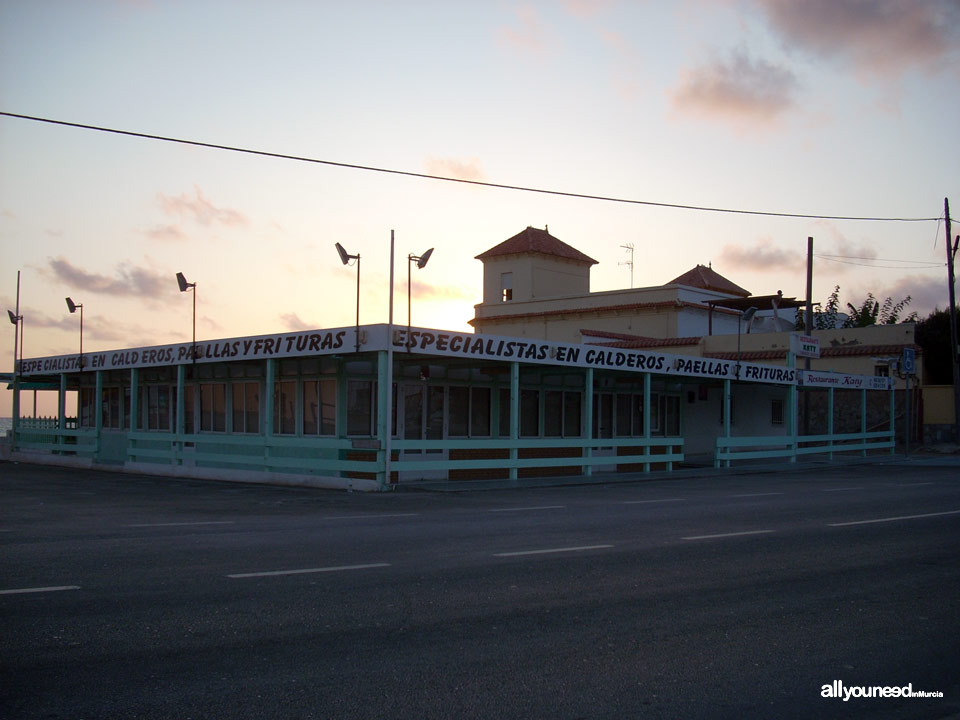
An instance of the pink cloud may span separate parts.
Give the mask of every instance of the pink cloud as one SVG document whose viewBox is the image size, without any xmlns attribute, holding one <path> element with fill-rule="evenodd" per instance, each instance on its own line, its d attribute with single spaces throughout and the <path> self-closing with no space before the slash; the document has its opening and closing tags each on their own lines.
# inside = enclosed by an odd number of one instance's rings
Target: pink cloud
<svg viewBox="0 0 960 720">
<path fill-rule="evenodd" d="M 804 269 L 806 263 L 805 254 L 796 250 L 787 250 L 775 246 L 771 238 L 761 238 L 756 241 L 752 247 L 746 247 L 735 245 L 726 245 L 721 249 L 720 258 L 723 263 L 731 265 L 741 270 L 758 270 L 767 271 Z"/>
<path fill-rule="evenodd" d="M 230 226 L 244 226 L 248 224 L 247 218 L 240 212 L 234 209 L 217 207 L 209 201 L 199 188 L 195 187 L 193 196 L 183 193 L 175 198 L 159 193 L 158 198 L 162 211 L 168 215 L 185 216 L 190 217 L 202 225 L 219 224 Z"/>
<path fill-rule="evenodd" d="M 486 177 L 477 158 L 472 158 L 468 160 L 461 160 L 454 158 L 429 158 L 426 162 L 427 173 L 433 175 L 456 178 L 461 180 L 484 181 Z"/>
<path fill-rule="evenodd" d="M 514 8 L 515 24 L 501 26 L 498 33 L 501 41 L 515 49 L 537 55 L 544 54 L 551 43 L 548 32 L 541 19 L 537 10 L 531 4 Z"/>
<path fill-rule="evenodd" d="M 788 70 L 759 59 L 753 59 L 744 52 L 734 52 L 728 60 L 718 60 L 711 64 L 698 67 L 684 73 L 679 87 L 674 94 L 673 100 L 676 108 L 687 113 L 718 117 L 729 120 L 769 123 L 775 120 L 794 105 L 794 95 L 798 86 L 795 76 Z"/>
</svg>

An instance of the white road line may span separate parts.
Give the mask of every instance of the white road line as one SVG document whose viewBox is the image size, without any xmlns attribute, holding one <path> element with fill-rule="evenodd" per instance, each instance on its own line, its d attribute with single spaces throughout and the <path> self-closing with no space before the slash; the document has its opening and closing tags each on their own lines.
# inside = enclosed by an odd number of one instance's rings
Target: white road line
<svg viewBox="0 0 960 720">
<path fill-rule="evenodd" d="M 532 511 L 555 509 L 562 509 L 567 506 L 562 505 L 555 505 L 551 506 L 535 506 L 517 507 L 499 508 L 489 509 L 488 512 L 509 512 Z"/>
<path fill-rule="evenodd" d="M 930 481 L 932 482 L 901 483 L 895 483 L 889 484 L 895 487 L 913 487 L 927 485 L 932 485 L 937 483 Z"/>
<path fill-rule="evenodd" d="M 63 591 L 70 590 L 79 590 L 80 586 L 70 585 L 72 586 L 53 586 L 47 587 L 25 588 L 18 589 L 0 590 L 0 595 L 9 595 L 18 594 L 37 593 Z"/>
<path fill-rule="evenodd" d="M 138 528 L 161 527 L 203 526 L 206 525 L 219 525 L 234 524 L 234 521 L 197 521 L 193 522 L 179 522 L 157 523 L 128 524 L 124 527 Z"/>
<path fill-rule="evenodd" d="M 765 492 L 761 493 L 756 493 L 738 494 L 730 495 L 729 497 L 737 498 L 758 497 L 766 496 L 783 495 L 783 492 Z"/>
<path fill-rule="evenodd" d="M 341 516 L 330 516 L 323 518 L 326 520 L 346 520 L 369 519 L 389 518 L 408 517 L 418 516 L 420 513 L 399 513 L 397 514 L 371 514 L 363 515 Z"/>
<path fill-rule="evenodd" d="M 538 555 L 556 553 L 575 552 L 600 549 L 607 549 L 615 546 L 608 544 L 599 544 L 601 545 L 584 546 L 542 549 L 538 550 L 518 551 L 511 552 L 495 553 L 494 556 L 499 557 L 512 557 L 532 555 Z"/>
<path fill-rule="evenodd" d="M 839 527 L 900 521 L 901 520 L 917 519 L 960 514 L 960 510 L 947 511 L 913 515 L 892 517 L 837 523 L 829 523 L 828 526 L 833 527 Z"/>
<path fill-rule="evenodd" d="M 375 568 L 390 567 L 390 563 L 372 563 L 367 564 L 340 566 L 334 566 L 317 568 L 271 571 L 244 573 L 228 574 L 227 577 L 236 579 L 243 578 L 266 577 L 305 574 L 321 573 L 345 571 L 368 569 Z"/>
<path fill-rule="evenodd" d="M 715 539 L 732 537 L 756 535 L 773 533 L 773 530 L 758 530 L 754 531 L 746 531 L 727 533 L 713 534 L 693 536 L 687 536 L 680 538 L 684 540 L 694 540 Z"/>
<path fill-rule="evenodd" d="M 821 489 L 822 492 L 838 492 L 843 491 L 860 490 L 864 488 L 861 486 L 857 486 L 855 487 L 828 488 Z"/>
<path fill-rule="evenodd" d="M 661 503 L 676 502 L 683 501 L 685 498 L 663 498 L 665 499 L 645 500 L 621 501 L 620 504 L 648 504 Z"/>
</svg>

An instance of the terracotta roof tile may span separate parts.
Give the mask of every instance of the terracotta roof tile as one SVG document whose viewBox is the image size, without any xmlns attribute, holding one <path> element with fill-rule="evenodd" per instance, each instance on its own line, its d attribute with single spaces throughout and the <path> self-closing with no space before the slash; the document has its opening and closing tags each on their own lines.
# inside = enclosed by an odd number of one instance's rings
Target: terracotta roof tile
<svg viewBox="0 0 960 720">
<path fill-rule="evenodd" d="M 750 292 L 730 281 L 709 267 L 698 264 L 697 266 L 667 283 L 669 285 L 677 284 L 720 292 L 745 297 L 750 296 Z"/>
<path fill-rule="evenodd" d="M 483 260 L 493 257 L 515 254 L 535 253 L 564 258 L 578 262 L 592 265 L 599 262 L 552 236 L 547 231 L 531 227 L 527 228 L 516 235 L 477 256 L 476 259 Z"/>
</svg>

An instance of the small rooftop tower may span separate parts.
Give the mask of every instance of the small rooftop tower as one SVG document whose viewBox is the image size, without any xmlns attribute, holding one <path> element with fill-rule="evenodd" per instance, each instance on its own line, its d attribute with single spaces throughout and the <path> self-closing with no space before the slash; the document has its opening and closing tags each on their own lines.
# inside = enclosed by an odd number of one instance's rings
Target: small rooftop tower
<svg viewBox="0 0 960 720">
<path fill-rule="evenodd" d="M 484 265 L 483 304 L 494 304 L 506 302 L 516 302 L 553 297 L 590 294 L 589 269 L 596 261 L 549 234 L 547 230 L 528 227 L 518 234 L 477 256 Z"/>
</svg>

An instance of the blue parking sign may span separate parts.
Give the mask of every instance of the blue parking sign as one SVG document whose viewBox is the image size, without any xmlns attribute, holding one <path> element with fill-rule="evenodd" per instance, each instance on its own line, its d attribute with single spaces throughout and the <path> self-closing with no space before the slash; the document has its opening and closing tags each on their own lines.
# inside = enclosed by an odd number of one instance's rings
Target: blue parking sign
<svg viewBox="0 0 960 720">
<path fill-rule="evenodd" d="M 915 349 L 911 348 L 903 348 L 902 363 L 904 372 L 910 374 L 914 374 L 916 369 L 915 364 Z"/>
</svg>

